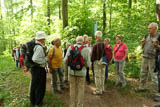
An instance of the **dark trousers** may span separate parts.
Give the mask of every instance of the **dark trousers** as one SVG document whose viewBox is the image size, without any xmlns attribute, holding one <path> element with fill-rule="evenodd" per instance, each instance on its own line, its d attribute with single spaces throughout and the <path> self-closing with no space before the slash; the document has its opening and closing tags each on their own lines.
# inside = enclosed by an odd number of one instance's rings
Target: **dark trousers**
<svg viewBox="0 0 160 107">
<path fill-rule="evenodd" d="M 90 79 L 89 72 L 89 67 L 87 67 L 86 70 L 87 70 L 86 75 L 86 80 L 89 84 L 90 83 Z"/>
<path fill-rule="evenodd" d="M 95 78 L 94 69 L 94 63 L 92 61 L 91 69 L 92 67 L 93 79 L 94 80 L 95 80 L 94 76 Z"/>
<path fill-rule="evenodd" d="M 105 79 L 108 79 L 108 64 L 106 64 L 105 73 Z"/>
<path fill-rule="evenodd" d="M 31 69 L 31 74 L 32 78 L 31 83 L 30 96 L 30 100 L 32 105 L 37 105 L 41 104 L 45 94 L 46 84 L 46 73 L 45 68 L 39 67 L 34 67 L 32 68 Z"/>
<path fill-rule="evenodd" d="M 19 60 L 16 60 L 16 67 L 19 67 Z"/>
<path fill-rule="evenodd" d="M 154 72 L 158 72 L 158 90 L 160 93 L 160 55 L 156 57 L 156 70 L 155 68 L 156 71 Z"/>
</svg>

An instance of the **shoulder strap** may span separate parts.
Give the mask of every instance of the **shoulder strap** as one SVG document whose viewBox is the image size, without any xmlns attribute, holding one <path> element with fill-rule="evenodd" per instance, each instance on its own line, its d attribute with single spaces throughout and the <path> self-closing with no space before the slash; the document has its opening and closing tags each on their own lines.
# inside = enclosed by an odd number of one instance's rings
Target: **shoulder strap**
<svg viewBox="0 0 160 107">
<path fill-rule="evenodd" d="M 77 49 L 80 51 L 84 48 L 86 47 L 83 45 L 81 46 L 79 46 L 81 47 Z"/>
<path fill-rule="evenodd" d="M 115 55 L 123 44 L 124 43 L 121 43 L 117 50 L 114 52 L 114 57 Z"/>
<path fill-rule="evenodd" d="M 75 49 L 74 45 L 71 45 L 71 49 L 74 50 Z"/>
<path fill-rule="evenodd" d="M 80 52 L 84 47 L 85 49 L 85 46 L 83 45 L 78 48 L 78 45 L 77 47 Z M 76 49 L 75 48 L 75 46 L 73 45 L 71 45 L 72 50 Z"/>
<path fill-rule="evenodd" d="M 55 47 L 53 45 L 53 52 L 51 58 L 52 59 L 55 53 Z"/>
</svg>

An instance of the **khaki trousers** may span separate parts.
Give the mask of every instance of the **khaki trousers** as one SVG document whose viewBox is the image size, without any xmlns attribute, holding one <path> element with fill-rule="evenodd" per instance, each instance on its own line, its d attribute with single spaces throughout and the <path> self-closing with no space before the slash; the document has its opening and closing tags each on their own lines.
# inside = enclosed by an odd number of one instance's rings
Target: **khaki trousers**
<svg viewBox="0 0 160 107">
<path fill-rule="evenodd" d="M 96 90 L 97 93 L 102 94 L 104 90 L 105 76 L 105 67 L 106 65 L 101 64 L 101 61 L 95 61 L 94 64 L 95 80 Z"/>
<path fill-rule="evenodd" d="M 155 68 L 155 59 L 143 58 L 142 59 L 141 73 L 140 84 L 140 89 L 145 89 L 146 87 L 146 83 L 148 79 L 148 77 L 149 71 L 151 73 L 152 85 L 152 91 L 154 95 L 160 96 L 158 92 L 158 81 L 157 72 L 154 72 Z"/>
<path fill-rule="evenodd" d="M 84 94 L 85 82 L 85 76 L 77 76 L 69 75 L 70 87 L 70 107 L 83 107 L 83 106 L 84 100 L 83 102 L 84 98 Z"/>
</svg>

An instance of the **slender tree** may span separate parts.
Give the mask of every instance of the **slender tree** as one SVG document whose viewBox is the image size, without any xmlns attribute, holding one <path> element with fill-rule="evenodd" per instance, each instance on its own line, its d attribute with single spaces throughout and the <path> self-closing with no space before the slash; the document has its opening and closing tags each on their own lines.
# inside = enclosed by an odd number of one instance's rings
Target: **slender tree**
<svg viewBox="0 0 160 107">
<path fill-rule="evenodd" d="M 61 3 L 59 3 L 59 19 L 61 19 Z"/>
<path fill-rule="evenodd" d="M 110 17 L 109 20 L 110 18 L 109 23 L 109 27 L 111 31 L 112 23 L 112 5 L 113 1 L 111 0 L 110 1 L 110 7 L 109 5 L 110 9 L 110 12 L 109 15 L 110 13 Z"/>
<path fill-rule="evenodd" d="M 4 39 L 4 32 L 3 23 L 2 19 L 3 20 L 2 5 L 2 1 L 0 1 L 0 10 L 1 22 L 1 31 L 2 39 Z"/>
<path fill-rule="evenodd" d="M 63 25 L 63 30 L 67 25 L 68 27 L 68 0 L 62 0 L 62 11 Z"/>
<path fill-rule="evenodd" d="M 31 22 L 33 18 L 33 0 L 30 0 L 30 6 L 31 18 Z"/>
<path fill-rule="evenodd" d="M 156 0 L 156 13 L 157 21 L 160 21 L 160 0 Z"/>
<path fill-rule="evenodd" d="M 48 28 L 49 28 L 48 31 L 48 35 L 50 35 L 50 0 L 47 0 L 47 16 Z"/>
<path fill-rule="evenodd" d="M 103 7 L 103 34 L 105 32 L 106 24 L 106 19 L 107 21 L 106 14 L 106 0 L 104 0 Z"/>
<path fill-rule="evenodd" d="M 131 13 L 132 4 L 132 0 L 129 0 L 128 5 L 129 10 L 127 11 L 129 11 L 128 16 L 128 21 L 130 19 Z"/>
</svg>

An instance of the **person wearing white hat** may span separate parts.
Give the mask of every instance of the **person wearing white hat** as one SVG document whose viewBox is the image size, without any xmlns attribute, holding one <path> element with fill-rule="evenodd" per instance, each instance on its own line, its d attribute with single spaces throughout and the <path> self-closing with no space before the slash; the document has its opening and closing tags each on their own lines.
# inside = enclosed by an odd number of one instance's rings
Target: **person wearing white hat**
<svg viewBox="0 0 160 107">
<path fill-rule="evenodd" d="M 42 105 L 42 102 L 45 94 L 46 84 L 46 72 L 45 67 L 47 63 L 45 49 L 45 42 L 46 36 L 45 32 L 41 31 L 38 31 L 36 34 L 35 40 L 36 40 L 35 42 L 36 44 L 33 50 L 34 52 L 32 57 L 32 61 L 38 65 L 33 67 L 32 66 L 31 71 L 32 78 L 31 82 L 30 99 L 32 105 L 36 107 L 38 107 Z"/>
</svg>

